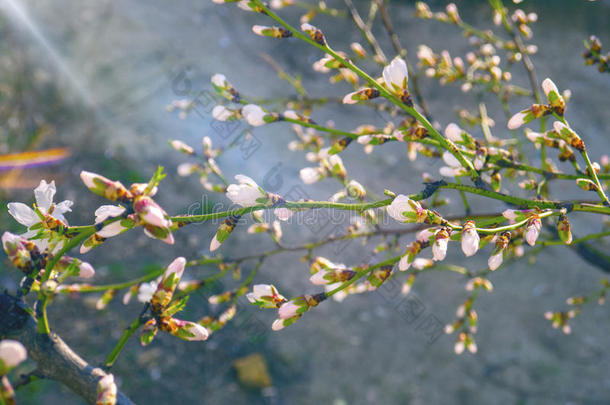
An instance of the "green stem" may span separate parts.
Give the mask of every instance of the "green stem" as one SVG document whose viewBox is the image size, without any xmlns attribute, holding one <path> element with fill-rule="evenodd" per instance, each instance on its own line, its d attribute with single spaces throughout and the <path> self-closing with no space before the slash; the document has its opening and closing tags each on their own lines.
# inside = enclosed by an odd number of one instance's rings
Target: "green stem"
<svg viewBox="0 0 610 405">
<path fill-rule="evenodd" d="M 502 201 L 521 207 L 545 209 L 560 209 L 565 208 L 569 210 L 575 211 L 595 213 L 610 215 L 610 207 L 606 207 L 581 201 L 559 201 L 537 200 L 529 200 L 489 190 L 486 190 L 471 186 L 453 183 L 448 183 L 444 181 L 437 182 L 439 188 L 445 188 L 465 191 L 469 193 L 476 194 L 486 197 Z"/>
<path fill-rule="evenodd" d="M 141 277 L 127 281 L 119 283 L 100 285 L 95 286 L 91 285 L 83 284 L 85 285 L 79 285 L 78 293 L 82 293 L 101 292 L 108 290 L 120 290 L 131 287 L 131 286 L 149 281 L 155 279 L 166 270 L 162 268 L 151 273 Z M 60 293 L 70 294 L 70 289 L 63 289 Z"/>
<path fill-rule="evenodd" d="M 348 281 L 344 283 L 340 286 L 326 293 L 326 297 L 330 297 L 341 291 L 345 289 L 354 283 L 361 278 L 368 274 L 372 271 L 381 267 L 388 265 L 392 265 L 399 261 L 403 256 L 399 255 L 378 263 L 372 266 L 365 268 L 361 270 L 357 271 L 353 278 Z"/>
<path fill-rule="evenodd" d="M 592 165 L 591 161 L 586 150 L 586 149 L 581 151 L 581 154 L 587 165 L 589 176 L 594 182 L 596 186 L 596 190 L 598 194 L 602 200 L 605 205 L 610 207 L 610 202 L 603 189 L 603 187 L 599 180 L 598 176 Z"/>
<path fill-rule="evenodd" d="M 117 359 L 121 351 L 129 339 L 143 323 L 142 321 L 142 317 L 140 316 L 130 324 L 130 325 L 123 333 L 121 337 L 111 352 L 106 359 L 104 365 L 105 370 L 108 371 L 113 365 Z"/>
<path fill-rule="evenodd" d="M 462 190 L 459 191 L 463 203 L 464 205 L 466 215 L 469 215 L 471 211 L 470 208 L 465 192 Z M 461 184 L 460 178 L 456 177 L 456 182 L 457 184 Z"/>
<path fill-rule="evenodd" d="M 600 239 L 605 237 L 610 236 L 610 231 L 603 231 L 605 232 L 596 233 L 592 234 L 579 238 L 573 240 L 570 245 L 575 245 L 587 241 L 596 239 Z M 556 246 L 561 245 L 565 246 L 565 242 L 560 240 L 551 240 L 545 241 L 537 242 L 537 245 L 546 246 Z"/>
</svg>

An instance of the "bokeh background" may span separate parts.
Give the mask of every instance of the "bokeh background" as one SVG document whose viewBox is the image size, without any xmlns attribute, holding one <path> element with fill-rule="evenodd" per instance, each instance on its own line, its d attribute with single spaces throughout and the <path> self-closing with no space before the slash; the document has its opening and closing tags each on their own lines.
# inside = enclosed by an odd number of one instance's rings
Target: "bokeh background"
<svg viewBox="0 0 610 405">
<path fill-rule="evenodd" d="M 446 272 L 431 272 L 419 276 L 408 298 L 382 291 L 350 297 L 341 304 L 328 301 L 279 334 L 270 331 L 274 311 L 260 311 L 241 302 L 240 316 L 205 342 L 187 343 L 162 335 L 144 349 L 133 339 L 113 369 L 121 388 L 137 403 L 231 404 L 423 404 L 434 403 L 595 404 L 610 403 L 609 315 L 606 307 L 591 306 L 573 322 L 571 336 L 552 329 L 542 314 L 549 309 L 565 309 L 565 298 L 595 290 L 607 270 L 593 267 L 568 248 L 548 248 L 534 260 L 509 264 L 489 277 L 496 288 L 478 299 L 476 308 L 479 314 L 478 354 L 453 354 L 454 335 L 431 340 L 420 325 L 430 315 L 443 324 L 453 320 L 456 307 L 467 297 L 462 276 Z M 187 116 L 166 109 L 174 101 L 210 92 L 209 76 L 220 71 L 244 94 L 265 100 L 295 97 L 295 92 L 260 56 L 270 54 L 286 71 L 302 74 L 304 86 L 312 96 L 342 97 L 350 89 L 344 84 L 332 85 L 310 67 L 322 54 L 295 39 L 278 41 L 253 35 L 251 25 L 269 23 L 264 16 L 207 1 L 147 1 L 3 0 L 0 7 L 0 154 L 67 146 L 72 156 L 57 164 L 29 170 L 0 172 L 0 201 L 31 201 L 40 178 L 57 181 L 58 198 L 76 201 L 68 220 L 73 224 L 92 223 L 94 209 L 104 202 L 82 187 L 77 173 L 85 169 L 124 181 L 145 181 L 160 163 L 168 169 L 157 199 L 170 213 L 192 212 L 208 202 L 226 202 L 222 197 L 206 194 L 197 179 L 178 177 L 175 168 L 186 159 L 168 147 L 167 139 L 179 139 L 199 148 L 202 136 L 210 136 L 217 146 L 231 142 L 214 126 L 209 102 Z M 569 118 L 585 139 L 595 160 L 610 150 L 608 103 L 610 77 L 582 64 L 583 40 L 593 33 L 610 45 L 610 1 L 541 0 L 522 3 L 524 11 L 538 11 L 539 21 L 532 26 L 539 52 L 533 57 L 539 80 L 550 76 L 561 89 L 572 89 Z M 96 266 L 96 283 L 135 278 L 157 265 L 165 265 L 180 254 L 192 259 L 206 253 L 216 225 L 195 225 L 176 232 L 177 243 L 170 248 L 135 231 L 113 239 L 84 258 Z M 117 298 L 101 313 L 93 308 L 98 295 L 57 299 L 49 311 L 52 328 L 91 363 L 101 363 L 127 325 L 140 311 L 139 303 L 123 306 Z M 308 165 L 302 154 L 285 149 L 294 136 L 288 124 L 274 124 L 252 130 L 258 148 L 252 153 L 235 148 L 218 160 L 226 175 L 244 173 L 285 193 L 300 183 L 298 170 Z M 349 174 L 379 196 L 385 188 L 404 193 L 420 191 L 423 171 L 438 177 L 439 162 L 423 159 L 408 163 L 405 149 L 388 144 L 365 156 L 360 147 L 348 148 L 343 155 Z M 389 5 L 396 30 L 413 59 L 419 43 L 462 56 L 471 49 L 457 28 L 413 18 L 413 1 L 391 1 Z M 266 261 L 256 281 L 275 283 L 287 297 L 312 291 L 307 267 L 297 253 L 280 255 Z M 474 109 L 479 100 L 454 86 L 442 86 L 423 78 L 420 87 L 441 126 L 456 120 L 456 107 Z M 338 128 L 349 130 L 363 123 L 381 125 L 386 117 L 361 106 L 345 106 L 332 102 L 312 115 L 317 122 L 332 120 Z M 82 400 L 54 382 L 39 381 L 19 390 L 20 404 L 81 404 Z M 232 362 L 253 353 L 263 355 L 273 384 L 264 390 L 241 385 Z M 347 49 L 351 41 L 364 41 L 349 19 L 320 16 L 314 21 L 335 49 Z M 247 235 L 243 226 L 220 251 L 229 258 L 274 247 L 260 235 Z M 364 247 L 355 241 L 343 247 L 330 246 L 316 252 L 339 262 L 360 264 L 376 241 Z M 490 8 L 485 1 L 456 1 L 463 19 L 482 28 L 492 27 Z M 223 289 L 218 285 L 194 295 L 184 317 L 192 320 L 219 310 L 207 304 L 207 296 Z M 287 245 L 328 236 L 332 229 L 316 232 L 289 224 L 284 229 Z M 575 235 L 601 230 L 598 216 L 574 215 L 573 224 Z M 475 270 L 485 268 L 487 250 L 467 262 L 454 246 L 447 259 Z M 498 101 L 488 99 L 489 115 L 496 120 L 494 136 L 509 137 Z M 305 188 L 312 198 L 325 199 L 337 191 L 337 183 L 327 180 Z M 0 286 L 13 289 L 19 279 L 3 258 Z M 399 309 L 406 298 L 423 310 L 416 320 Z M 471 197 L 474 210 L 496 212 L 505 208 Z M 219 271 L 213 267 L 189 268 L 187 277 L 201 278 Z M 566 182 L 553 184 L 553 196 L 567 196 L 575 185 Z M 3 208 L 0 213 L 1 229 L 20 230 Z M 380 23 L 373 29 L 389 56 L 393 52 Z M 295 24 L 304 10 L 290 7 L 280 13 Z M 525 73 L 519 65 L 513 70 L 514 83 L 527 87 Z M 443 207 L 443 214 L 463 214 L 459 204 Z M 329 0 L 329 7 L 343 8 L 343 1 Z M 354 1 L 364 14 L 367 1 Z M 445 2 L 432 1 L 432 8 L 444 7 Z M 380 74 L 379 67 L 368 65 L 371 73 Z M 445 196 L 457 201 L 460 197 L 447 191 Z M 514 112 L 525 104 L 515 103 L 510 105 Z M 245 264 L 244 275 L 253 265 Z"/>
</svg>

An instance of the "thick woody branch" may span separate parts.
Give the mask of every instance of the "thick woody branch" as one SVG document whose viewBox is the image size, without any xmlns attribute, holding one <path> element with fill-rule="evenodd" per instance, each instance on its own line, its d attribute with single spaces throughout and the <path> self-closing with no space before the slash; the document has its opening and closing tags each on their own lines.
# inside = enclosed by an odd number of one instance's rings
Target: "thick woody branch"
<svg viewBox="0 0 610 405">
<path fill-rule="evenodd" d="M 90 365 L 70 348 L 60 337 L 53 333 L 47 335 L 38 333 L 36 320 L 26 311 L 23 302 L 5 292 L 0 295 L 0 337 L 18 340 L 26 347 L 29 357 L 37 363 L 37 375 L 44 378 L 55 380 L 63 384 L 90 403 L 95 404 L 97 393 L 97 385 L 99 380 L 107 374 L 101 369 Z M 118 391 L 116 405 L 130 405 L 134 404 L 126 395 Z"/>
</svg>

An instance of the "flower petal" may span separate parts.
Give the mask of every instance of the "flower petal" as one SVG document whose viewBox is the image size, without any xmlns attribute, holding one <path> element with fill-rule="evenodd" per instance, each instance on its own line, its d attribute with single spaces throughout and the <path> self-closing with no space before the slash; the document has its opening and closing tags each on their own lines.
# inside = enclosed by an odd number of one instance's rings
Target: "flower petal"
<svg viewBox="0 0 610 405">
<path fill-rule="evenodd" d="M 29 227 L 41 221 L 38 216 L 34 210 L 25 204 L 18 202 L 12 202 L 7 205 L 8 207 L 9 213 L 16 221 L 25 226 Z"/>
</svg>

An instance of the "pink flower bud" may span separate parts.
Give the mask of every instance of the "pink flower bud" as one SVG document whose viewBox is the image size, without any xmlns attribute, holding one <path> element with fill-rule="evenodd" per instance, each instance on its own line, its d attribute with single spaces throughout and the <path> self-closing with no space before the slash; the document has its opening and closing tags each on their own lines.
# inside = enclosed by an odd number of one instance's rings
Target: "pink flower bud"
<svg viewBox="0 0 610 405">
<path fill-rule="evenodd" d="M 296 304 L 291 300 L 281 305 L 278 312 L 279 312 L 279 316 L 282 320 L 283 319 L 291 318 L 297 315 L 297 311 L 302 307 Z"/>
<path fill-rule="evenodd" d="M 537 214 L 534 214 L 528 221 L 526 228 L 526 241 L 530 246 L 534 246 L 537 239 L 540 233 L 542 225 L 540 218 Z"/>
<path fill-rule="evenodd" d="M 132 198 L 131 193 L 118 181 L 112 181 L 98 174 L 85 171 L 83 171 L 79 174 L 82 180 L 89 190 L 112 201 L 121 200 L 128 200 Z"/>
<path fill-rule="evenodd" d="M 112 374 L 106 374 L 103 378 L 99 380 L 97 387 L 97 396 L 96 405 L 116 405 L 117 387 Z"/>
<path fill-rule="evenodd" d="M 147 224 L 162 228 L 169 228 L 171 225 L 171 221 L 163 209 L 153 200 L 147 196 L 139 196 L 134 203 L 134 211 L 137 213 L 141 220 Z"/>
</svg>

